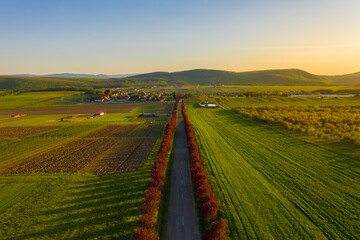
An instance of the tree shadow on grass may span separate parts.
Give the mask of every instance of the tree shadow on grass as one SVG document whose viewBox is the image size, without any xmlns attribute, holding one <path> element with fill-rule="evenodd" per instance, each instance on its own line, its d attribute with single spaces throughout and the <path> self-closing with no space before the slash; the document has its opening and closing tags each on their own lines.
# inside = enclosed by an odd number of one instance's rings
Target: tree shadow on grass
<svg viewBox="0 0 360 240">
<path fill-rule="evenodd" d="M 9 239 L 110 239 L 130 239 L 133 232 L 137 224 L 137 220 L 139 215 L 139 209 L 144 199 L 144 194 L 146 187 L 147 171 L 139 170 L 141 171 L 125 174 L 120 176 L 116 175 L 100 176 L 93 176 L 84 180 L 75 181 L 71 182 L 63 199 L 59 199 L 56 208 L 49 209 L 45 209 L 39 213 L 39 219 L 45 219 L 40 226 L 35 226 L 34 231 Z"/>
<path fill-rule="evenodd" d="M 357 172 L 360 167 L 360 160 L 359 155 L 360 151 L 357 150 L 355 145 L 341 140 L 336 141 L 319 139 L 314 140 L 313 137 L 300 132 L 286 129 L 279 125 L 268 125 L 262 122 L 254 120 L 242 118 L 236 113 L 230 112 L 226 110 L 218 110 L 216 114 L 222 119 L 226 122 L 231 124 L 235 124 L 239 127 L 244 127 L 254 129 L 259 128 L 255 131 L 260 132 L 266 132 L 266 136 L 272 136 L 277 137 L 281 136 L 281 140 L 288 145 L 293 147 L 295 146 L 306 149 L 311 146 L 311 148 L 315 146 L 330 154 L 330 152 L 333 156 L 331 160 L 348 167 L 356 169 Z"/>
</svg>

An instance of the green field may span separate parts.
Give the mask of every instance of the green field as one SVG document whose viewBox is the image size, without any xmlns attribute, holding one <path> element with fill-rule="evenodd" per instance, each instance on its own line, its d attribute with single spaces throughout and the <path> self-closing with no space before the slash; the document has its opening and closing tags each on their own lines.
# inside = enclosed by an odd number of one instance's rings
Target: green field
<svg viewBox="0 0 360 240">
<path fill-rule="evenodd" d="M 228 108 L 228 109 L 245 106 L 256 106 L 260 107 L 267 106 L 299 106 L 297 105 L 304 106 L 355 106 L 360 105 L 360 97 L 331 98 L 315 98 L 285 97 L 214 97 L 209 99 L 210 102 L 212 100 L 219 103 L 224 107 Z"/>
<path fill-rule="evenodd" d="M 5 177 L 0 177 L 0 212 L 0 239 L 129 239 L 137 225 L 137 220 L 140 214 L 139 209 L 144 200 L 144 193 L 147 188 L 147 183 L 156 151 L 153 154 L 153 159 L 148 161 L 146 165 L 138 171 L 121 175 L 95 176 L 91 174 L 66 174 L 36 175 Z"/>
<path fill-rule="evenodd" d="M 89 173 L 40 173 L 0 176 L 0 239 L 130 239 L 137 225 L 137 221 L 140 215 L 139 209 L 144 200 L 147 184 L 152 166 L 157 157 L 157 152 L 160 146 L 161 136 L 156 136 L 156 143 L 145 164 L 136 171 L 122 174 L 96 175 Z M 147 126 L 146 121 L 136 117 L 143 111 L 164 111 L 165 104 L 160 108 L 152 106 L 136 109 L 131 112 L 110 114 L 90 119 L 84 118 L 80 121 L 60 121 L 59 119 L 67 115 L 43 115 L 9 121 L 2 122 L 0 128 L 5 127 L 21 127 L 56 126 L 57 128 L 26 136 L 6 138 L 0 135 L 0 168 L 4 168 L 49 151 L 82 138 L 90 133 L 115 124 L 128 125 L 129 123 L 138 125 L 130 136 L 123 137 L 123 139 L 135 139 L 139 138 L 136 134 L 141 131 Z M 144 138 L 154 138 L 150 136 Z"/>
<path fill-rule="evenodd" d="M 215 192 L 221 203 L 221 211 L 228 224 L 228 231 L 231 239 L 359 239 L 360 233 L 360 167 L 358 158 L 352 158 L 338 152 L 329 150 L 318 145 L 285 135 L 275 130 L 266 128 L 264 125 L 240 118 L 227 110 L 198 108 L 196 104 L 188 104 L 187 112 L 195 130 L 205 165 Z"/>
<path fill-rule="evenodd" d="M 324 86 L 295 86 L 273 85 L 259 85 L 261 86 L 253 85 L 229 85 L 217 86 L 215 87 L 211 85 L 201 85 L 187 84 L 180 86 L 163 86 L 156 88 L 141 88 L 142 90 L 147 91 L 157 91 L 163 89 L 170 93 L 172 92 L 176 92 L 181 94 L 190 93 L 198 95 L 203 94 L 218 94 L 233 93 L 256 92 L 265 92 L 269 91 L 271 92 L 275 91 L 282 92 L 288 92 L 292 91 L 294 92 L 298 91 L 300 92 L 302 91 L 310 93 L 317 90 L 322 89 L 326 89 L 334 91 L 342 91 L 346 92 L 346 90 L 352 91 L 353 89 L 360 90 L 359 86 L 340 85 Z"/>
<path fill-rule="evenodd" d="M 27 92 L 19 93 L 15 95 L 8 95 L 0 97 L 0 109 L 7 109 L 26 108 L 45 107 L 58 106 L 62 106 L 66 105 L 73 104 L 80 101 L 80 99 L 87 96 L 80 96 L 80 92 L 72 91 L 45 91 L 43 92 Z"/>
</svg>

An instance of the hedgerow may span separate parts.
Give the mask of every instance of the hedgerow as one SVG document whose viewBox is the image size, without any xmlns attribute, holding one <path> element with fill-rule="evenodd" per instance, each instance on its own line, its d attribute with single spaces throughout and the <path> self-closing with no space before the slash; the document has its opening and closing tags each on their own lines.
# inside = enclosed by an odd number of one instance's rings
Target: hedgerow
<svg viewBox="0 0 360 240">
<path fill-rule="evenodd" d="M 202 238 L 205 240 L 215 239 L 220 240 L 227 239 L 226 228 L 226 224 L 223 218 L 217 219 L 219 218 L 218 213 L 220 207 L 220 203 L 218 202 L 214 193 L 208 180 L 207 174 L 202 164 L 202 160 L 200 156 L 198 146 L 196 142 L 194 131 L 186 113 L 185 103 L 183 100 L 182 105 L 182 112 L 184 120 L 187 139 L 187 143 L 188 147 L 190 160 L 191 164 L 191 173 L 193 184 L 195 188 L 196 199 L 200 209 L 202 218 L 204 219 L 208 226 L 206 229 Z"/>
<path fill-rule="evenodd" d="M 138 222 L 138 228 L 134 234 L 134 239 L 141 240 L 156 240 L 160 238 L 157 232 L 157 228 L 158 224 L 157 219 L 157 213 L 159 209 L 161 198 L 161 191 L 165 185 L 167 165 L 168 162 L 167 159 L 172 147 L 172 142 L 176 126 L 176 117 L 178 106 L 178 101 L 176 101 L 175 107 L 172 113 L 171 118 L 165 129 L 165 133 L 158 154 L 158 158 L 151 172 L 151 176 L 148 182 L 148 190 L 145 197 L 145 201 L 141 208 L 141 216 Z"/>
</svg>

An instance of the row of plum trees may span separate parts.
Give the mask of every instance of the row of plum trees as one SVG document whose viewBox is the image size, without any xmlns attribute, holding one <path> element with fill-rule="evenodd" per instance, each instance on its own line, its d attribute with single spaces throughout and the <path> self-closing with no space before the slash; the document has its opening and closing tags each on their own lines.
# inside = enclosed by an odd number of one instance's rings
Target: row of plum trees
<svg viewBox="0 0 360 240">
<path fill-rule="evenodd" d="M 360 106 L 267 106 L 265 107 L 238 107 L 234 109 L 243 116 L 271 124 L 279 124 L 288 129 L 299 131 L 321 138 L 331 140 L 337 140 L 341 139 L 349 141 L 360 146 Z"/>
<path fill-rule="evenodd" d="M 209 182 L 206 171 L 203 166 L 201 157 L 200 156 L 198 146 L 196 142 L 195 137 L 194 131 L 192 125 L 189 120 L 185 108 L 185 103 L 183 100 L 182 105 L 182 113 L 184 118 L 186 135 L 187 137 L 187 143 L 189 151 L 189 155 L 191 163 L 191 171 L 192 179 L 195 189 L 196 196 L 201 212 L 201 214 L 207 225 L 207 227 L 202 238 L 205 240 L 222 240 L 227 239 L 226 228 L 226 224 L 223 218 L 218 217 L 218 212 L 220 207 L 220 203 L 218 202 Z"/>
<path fill-rule="evenodd" d="M 151 177 L 148 183 L 148 192 L 147 190 L 145 201 L 141 208 L 141 216 L 138 222 L 138 228 L 134 234 L 134 238 L 138 240 L 155 240 L 159 239 L 159 237 L 156 229 L 158 224 L 157 221 L 157 215 L 160 204 L 161 198 L 161 191 L 165 184 L 166 172 L 168 163 L 167 158 L 172 148 L 172 142 L 176 126 L 176 117 L 178 106 L 178 101 L 176 101 L 175 109 L 173 110 L 171 119 L 167 125 L 165 130 L 165 134 L 161 144 L 160 149 L 158 153 L 158 158 L 154 165 L 151 173 Z"/>
</svg>

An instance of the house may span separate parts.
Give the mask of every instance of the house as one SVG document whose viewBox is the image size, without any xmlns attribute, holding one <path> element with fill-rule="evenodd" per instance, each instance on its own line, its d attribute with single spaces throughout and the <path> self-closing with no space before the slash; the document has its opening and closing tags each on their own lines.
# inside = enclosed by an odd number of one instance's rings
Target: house
<svg viewBox="0 0 360 240">
<path fill-rule="evenodd" d="M 142 117 L 156 117 L 156 114 L 154 113 L 143 113 L 139 116 Z"/>
<path fill-rule="evenodd" d="M 95 99 L 94 97 L 94 102 L 102 102 L 105 100 L 101 97 L 96 97 Z"/>
<path fill-rule="evenodd" d="M 116 99 L 116 101 L 120 102 L 127 101 L 131 98 L 130 97 L 126 95 L 127 96 L 121 96 Z"/>
<path fill-rule="evenodd" d="M 214 103 L 209 103 L 206 99 L 204 103 L 202 103 L 198 104 L 202 107 L 215 108 L 219 107 Z"/>
<path fill-rule="evenodd" d="M 105 112 L 101 110 L 99 111 L 98 112 L 93 115 L 95 116 L 101 116 L 105 114 Z"/>
</svg>

